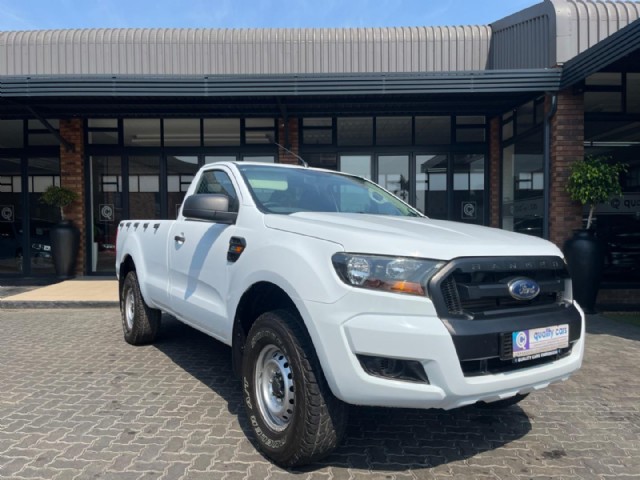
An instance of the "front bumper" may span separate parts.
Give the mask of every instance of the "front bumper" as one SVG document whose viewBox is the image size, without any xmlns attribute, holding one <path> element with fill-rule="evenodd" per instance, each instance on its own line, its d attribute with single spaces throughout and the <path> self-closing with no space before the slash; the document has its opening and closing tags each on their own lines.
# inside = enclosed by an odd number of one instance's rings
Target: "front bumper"
<svg viewBox="0 0 640 480">
<path fill-rule="evenodd" d="M 333 393 L 347 403 L 359 405 L 416 408 L 437 408 L 450 409 L 482 401 L 490 402 L 541 389 L 554 382 L 565 380 L 581 366 L 584 350 L 585 325 L 583 313 L 576 303 L 572 321 L 561 321 L 571 325 L 573 341 L 571 351 L 561 358 L 532 366 L 523 365 L 518 370 L 472 376 L 464 374 L 461 364 L 463 353 L 457 350 L 456 343 L 471 341 L 458 336 L 438 318 L 431 302 L 426 298 L 362 292 L 358 291 L 347 295 L 335 304 L 305 303 L 308 313 L 314 320 L 310 329 L 318 355 Z M 365 355 L 417 361 L 421 363 L 429 379 L 429 384 L 397 380 L 372 376 L 364 371 L 355 355 Z M 495 334 L 547 325 L 541 320 L 524 320 L 524 327 L 520 317 L 514 317 L 512 323 L 502 322 Z M 397 313 L 401 304 L 403 313 Z M 554 317 L 554 322 L 563 320 Z"/>
</svg>

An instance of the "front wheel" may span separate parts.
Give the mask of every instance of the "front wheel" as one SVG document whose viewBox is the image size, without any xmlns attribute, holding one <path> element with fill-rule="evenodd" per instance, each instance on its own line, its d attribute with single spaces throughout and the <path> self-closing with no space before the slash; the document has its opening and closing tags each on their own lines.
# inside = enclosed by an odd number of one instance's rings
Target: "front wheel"
<svg viewBox="0 0 640 480">
<path fill-rule="evenodd" d="M 131 271 L 127 275 L 123 283 L 121 298 L 121 314 L 123 330 L 125 341 L 133 345 L 139 345 L 151 343 L 155 340 L 160 326 L 161 312 L 148 306 L 143 299 L 139 286 L 136 271 Z"/>
<path fill-rule="evenodd" d="M 329 454 L 339 443 L 345 428 L 348 407 L 332 394 L 326 382 L 309 335 L 299 321 L 287 310 L 263 313 L 256 321 L 250 331 L 246 342 L 243 359 L 243 388 L 246 411 L 259 448 L 276 463 L 284 467 L 292 467 L 311 463 Z"/>
</svg>

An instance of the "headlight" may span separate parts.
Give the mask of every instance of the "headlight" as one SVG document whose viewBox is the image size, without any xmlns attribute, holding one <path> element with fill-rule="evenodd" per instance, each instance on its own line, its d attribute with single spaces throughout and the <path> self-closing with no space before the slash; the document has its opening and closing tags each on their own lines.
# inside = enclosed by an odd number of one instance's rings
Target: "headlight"
<svg viewBox="0 0 640 480">
<path fill-rule="evenodd" d="M 442 261 L 407 257 L 395 257 L 342 253 L 336 253 L 332 258 L 333 265 L 339 277 L 347 284 L 356 287 L 425 296 L 426 286 L 429 280 L 446 263 Z"/>
</svg>

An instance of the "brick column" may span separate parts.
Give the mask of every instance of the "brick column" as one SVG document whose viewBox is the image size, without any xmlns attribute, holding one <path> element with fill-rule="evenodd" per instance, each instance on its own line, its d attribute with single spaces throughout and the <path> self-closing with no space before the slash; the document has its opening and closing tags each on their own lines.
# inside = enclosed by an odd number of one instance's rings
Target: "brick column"
<svg viewBox="0 0 640 480">
<path fill-rule="evenodd" d="M 283 118 L 278 118 L 279 138 L 278 142 L 297 154 L 299 154 L 299 145 L 298 122 L 298 118 L 289 118 L 286 123 Z M 278 163 L 294 164 L 298 164 L 298 159 L 293 155 L 278 147 Z M 285 128 L 288 129 L 288 139 L 289 145 L 285 144 Z"/>
<path fill-rule="evenodd" d="M 571 88 L 558 93 L 557 110 L 551 122 L 551 154 L 550 177 L 550 240 L 561 248 L 566 240 L 572 236 L 574 230 L 582 227 L 582 206 L 577 202 L 571 200 L 566 190 L 571 164 L 584 158 L 584 115 L 583 94 L 574 94 Z M 550 108 L 550 102 L 547 101 L 546 109 Z"/>
<path fill-rule="evenodd" d="M 61 186 L 71 189 L 78 194 L 78 200 L 65 209 L 65 215 L 67 219 L 71 220 L 80 231 L 80 241 L 77 259 L 76 274 L 82 276 L 85 272 L 86 250 L 86 222 L 85 199 L 84 170 L 84 148 L 83 123 L 81 119 L 60 119 L 60 135 L 66 140 L 75 145 L 75 150 L 69 153 L 63 145 L 60 146 L 60 164 Z"/>
<path fill-rule="evenodd" d="M 501 164 L 501 146 L 500 141 L 501 131 L 500 133 L 501 126 L 500 117 L 495 117 L 490 120 L 489 127 L 489 173 L 490 177 L 489 192 L 490 226 L 497 228 L 500 226 L 500 203 L 501 205 L 500 192 Z"/>
</svg>

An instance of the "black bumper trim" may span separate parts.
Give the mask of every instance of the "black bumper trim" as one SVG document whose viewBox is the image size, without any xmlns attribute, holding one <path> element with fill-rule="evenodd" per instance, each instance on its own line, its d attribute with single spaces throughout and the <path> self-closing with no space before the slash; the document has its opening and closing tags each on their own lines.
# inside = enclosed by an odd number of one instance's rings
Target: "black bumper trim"
<svg viewBox="0 0 640 480">
<path fill-rule="evenodd" d="M 521 330 L 546 327 L 556 325 L 569 324 L 569 339 L 570 345 L 581 337 L 582 321 L 579 311 L 572 305 L 558 310 L 554 308 L 549 311 L 530 314 L 522 314 L 494 319 L 475 320 L 459 319 L 446 319 L 442 320 L 451 335 L 460 361 L 477 360 L 499 358 L 501 354 L 501 335 Z"/>
</svg>

